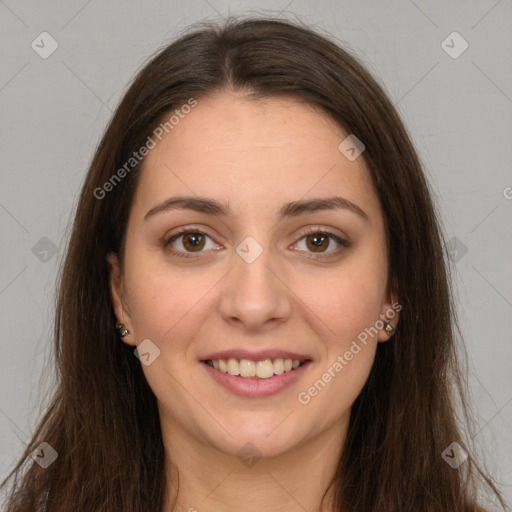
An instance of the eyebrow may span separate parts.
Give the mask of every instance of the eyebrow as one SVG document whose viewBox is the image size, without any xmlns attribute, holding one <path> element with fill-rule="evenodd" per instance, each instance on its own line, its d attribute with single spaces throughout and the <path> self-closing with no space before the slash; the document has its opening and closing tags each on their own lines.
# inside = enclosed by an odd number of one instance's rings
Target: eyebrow
<svg viewBox="0 0 512 512">
<path fill-rule="evenodd" d="M 325 198 L 315 198 L 308 200 L 304 200 L 296 201 L 284 204 L 278 211 L 278 216 L 280 220 L 289 217 L 295 217 L 304 214 L 327 210 L 333 210 L 340 209 L 352 212 L 369 222 L 368 216 L 358 205 L 347 199 L 340 196 L 334 196 Z M 229 205 L 210 198 L 197 197 L 174 197 L 170 198 L 150 209 L 144 217 L 145 221 L 160 213 L 167 212 L 173 210 L 191 210 L 207 214 L 214 215 L 231 216 L 231 211 Z"/>
</svg>

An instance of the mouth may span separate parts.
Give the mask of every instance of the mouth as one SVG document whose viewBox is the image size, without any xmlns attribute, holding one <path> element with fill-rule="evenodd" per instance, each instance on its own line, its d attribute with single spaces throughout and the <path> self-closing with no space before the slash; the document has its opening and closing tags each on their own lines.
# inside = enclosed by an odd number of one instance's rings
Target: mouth
<svg viewBox="0 0 512 512">
<path fill-rule="evenodd" d="M 204 359 L 200 361 L 206 372 L 218 385 L 235 395 L 253 399 L 269 397 L 275 395 L 297 384 L 313 363 L 312 359 L 298 359 L 287 357 L 294 354 L 273 354 L 269 353 L 250 356 L 238 350 L 237 358 L 219 353 L 214 355 L 209 359 Z"/>
<path fill-rule="evenodd" d="M 312 360 L 306 359 L 278 358 L 273 359 L 269 358 L 258 360 L 232 358 L 226 359 L 208 359 L 201 361 L 205 364 L 221 373 L 229 374 L 230 376 L 253 380 L 267 379 L 287 373 L 293 372 Z"/>
</svg>

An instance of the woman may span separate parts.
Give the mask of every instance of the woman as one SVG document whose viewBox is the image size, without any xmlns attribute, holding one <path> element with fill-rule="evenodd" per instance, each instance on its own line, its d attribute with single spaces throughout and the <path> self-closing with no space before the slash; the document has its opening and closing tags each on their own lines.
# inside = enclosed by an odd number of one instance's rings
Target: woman
<svg viewBox="0 0 512 512">
<path fill-rule="evenodd" d="M 381 88 L 352 55 L 306 27 L 276 20 L 252 19 L 202 27 L 163 49 L 142 69 L 123 98 L 100 143 L 83 186 L 61 281 L 55 333 L 59 385 L 50 406 L 17 468 L 8 510 L 85 511 L 258 510 L 364 511 L 477 511 L 479 506 L 476 485 L 482 480 L 505 506 L 495 487 L 478 467 L 456 423 L 455 410 L 462 380 L 454 349 L 456 327 L 439 226 L 423 172 L 402 122 Z"/>
</svg>

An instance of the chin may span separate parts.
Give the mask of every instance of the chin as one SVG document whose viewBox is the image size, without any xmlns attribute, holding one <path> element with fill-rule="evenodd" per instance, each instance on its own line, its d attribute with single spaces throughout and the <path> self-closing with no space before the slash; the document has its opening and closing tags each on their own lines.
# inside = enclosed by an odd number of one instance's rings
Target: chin
<svg viewBox="0 0 512 512">
<path fill-rule="evenodd" d="M 260 421 L 258 424 L 245 422 L 242 426 L 235 423 L 230 423 L 232 426 L 229 431 L 233 434 L 233 438 L 225 432 L 222 437 L 211 438 L 210 442 L 219 450 L 229 455 L 240 457 L 253 455 L 259 457 L 271 458 L 280 456 L 292 450 L 296 444 L 296 436 L 291 436 L 291 425 L 287 425 L 282 421 L 286 415 L 282 415 L 274 421 Z"/>
</svg>

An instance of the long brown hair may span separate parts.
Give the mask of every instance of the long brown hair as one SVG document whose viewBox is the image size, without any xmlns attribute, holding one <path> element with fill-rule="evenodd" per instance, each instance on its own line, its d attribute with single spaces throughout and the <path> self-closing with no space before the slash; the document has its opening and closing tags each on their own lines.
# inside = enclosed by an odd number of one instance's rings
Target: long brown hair
<svg viewBox="0 0 512 512">
<path fill-rule="evenodd" d="M 364 158 L 368 166 L 383 210 L 389 239 L 389 272 L 402 308 L 400 322 L 392 341 L 379 344 L 371 374 L 352 408 L 348 434 L 331 488 L 335 491 L 335 510 L 368 512 L 415 511 L 469 512 L 477 510 L 476 488 L 483 482 L 506 507 L 493 483 L 476 464 L 458 426 L 456 410 L 466 411 L 464 374 L 456 358 L 455 344 L 458 334 L 442 234 L 426 180 L 408 134 L 386 94 L 355 57 L 328 38 L 301 24 L 262 18 L 230 19 L 220 26 L 206 22 L 159 51 L 136 76 L 112 118 L 97 149 L 81 191 L 69 245 L 58 288 L 55 329 L 55 358 L 59 381 L 51 403 L 17 466 L 3 483 L 14 479 L 7 509 L 13 512 L 29 512 L 44 503 L 47 511 L 142 512 L 162 510 L 166 482 L 163 446 L 156 400 L 130 347 L 120 342 L 114 329 L 116 320 L 112 310 L 106 254 L 112 251 L 123 254 L 124 234 L 142 162 L 132 162 L 119 181 L 111 178 L 144 145 L 165 115 L 195 99 L 229 88 L 262 98 L 288 94 L 320 107 L 365 144 Z M 43 469 L 29 457 L 43 440 L 55 449 L 59 458 L 47 469 Z M 455 441 L 469 453 L 468 459 L 456 470 L 444 461 L 441 453 Z"/>
</svg>

